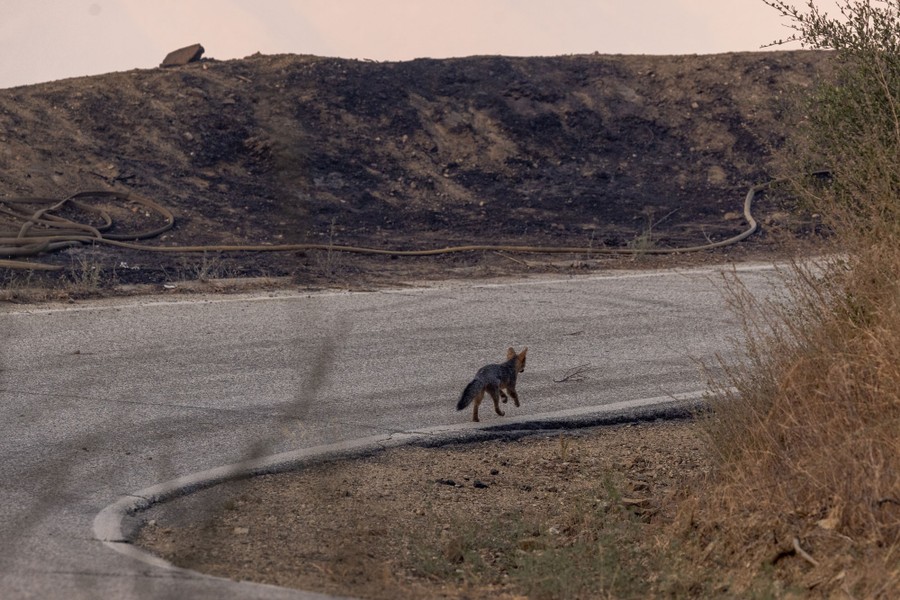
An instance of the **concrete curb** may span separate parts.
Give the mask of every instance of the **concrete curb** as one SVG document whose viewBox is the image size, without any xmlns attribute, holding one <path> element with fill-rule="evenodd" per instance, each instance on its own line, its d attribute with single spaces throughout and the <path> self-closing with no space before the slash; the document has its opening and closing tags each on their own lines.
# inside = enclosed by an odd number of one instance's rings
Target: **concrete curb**
<svg viewBox="0 0 900 600">
<path fill-rule="evenodd" d="M 196 576 L 213 577 L 178 567 L 133 545 L 134 528 L 127 525 L 128 520 L 154 505 L 229 481 L 297 469 L 303 466 L 331 460 L 355 458 L 406 445 L 437 446 L 502 438 L 517 438 L 548 431 L 572 429 L 648 420 L 687 417 L 702 409 L 707 392 L 699 391 L 688 393 L 626 401 L 605 405 L 505 418 L 502 424 L 490 426 L 470 422 L 374 436 L 256 458 L 179 477 L 120 497 L 97 514 L 93 522 L 93 537 L 116 552 L 143 562 L 149 566 Z"/>
</svg>

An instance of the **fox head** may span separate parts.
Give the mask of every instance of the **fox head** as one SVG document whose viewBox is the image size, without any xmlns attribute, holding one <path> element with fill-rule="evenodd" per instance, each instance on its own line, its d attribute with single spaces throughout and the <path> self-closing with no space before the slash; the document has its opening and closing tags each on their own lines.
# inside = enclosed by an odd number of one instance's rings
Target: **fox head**
<svg viewBox="0 0 900 600">
<path fill-rule="evenodd" d="M 515 364 L 516 372 L 523 372 L 526 364 L 526 359 L 527 347 L 523 348 L 523 350 L 519 353 L 515 352 L 514 348 L 509 347 L 507 351 L 507 360 L 510 361 L 515 359 Z"/>
</svg>

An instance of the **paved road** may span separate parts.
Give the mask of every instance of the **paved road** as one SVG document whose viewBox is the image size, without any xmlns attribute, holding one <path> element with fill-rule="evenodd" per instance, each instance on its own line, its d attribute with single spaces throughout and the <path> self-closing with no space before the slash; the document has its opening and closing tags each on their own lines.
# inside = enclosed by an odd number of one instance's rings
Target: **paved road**
<svg viewBox="0 0 900 600">
<path fill-rule="evenodd" d="M 319 293 L 206 299 L 148 298 L 61 307 L 0 306 L 0 522 L 0 596 L 4 598 L 306 598 L 306 594 L 163 571 L 112 551 L 92 537 L 92 520 L 119 496 L 185 474 L 239 461 L 249 454 L 263 455 L 387 433 L 467 421 L 471 414 L 454 410 L 458 394 L 481 364 L 502 360 L 506 346 L 529 346 L 528 367 L 518 384 L 523 406 L 508 413 L 520 416 L 703 390 L 707 383 L 696 362 L 732 352 L 728 340 L 740 334 L 735 319 L 724 309 L 721 280 L 715 269 L 674 272 L 634 272 L 571 279 L 457 283 L 368 293 Z M 747 265 L 738 269 L 750 289 L 766 290 L 773 275 L 770 267 Z M 583 380 L 556 383 L 569 369 L 587 364 L 591 369 Z M 483 404 L 484 426 L 501 421 Z"/>
</svg>

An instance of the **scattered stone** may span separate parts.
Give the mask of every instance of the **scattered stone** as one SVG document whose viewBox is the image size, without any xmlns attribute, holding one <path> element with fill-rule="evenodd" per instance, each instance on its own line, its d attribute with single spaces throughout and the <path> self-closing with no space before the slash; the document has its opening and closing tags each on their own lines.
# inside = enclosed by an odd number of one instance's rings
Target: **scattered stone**
<svg viewBox="0 0 900 600">
<path fill-rule="evenodd" d="M 778 225 L 782 225 L 790 220 L 790 214 L 786 212 L 782 211 L 778 211 L 771 214 L 764 218 L 764 224 L 769 226 Z"/>
<path fill-rule="evenodd" d="M 170 52 L 161 64 L 160 67 L 169 67 L 182 66 L 192 62 L 199 61 L 205 50 L 202 45 L 198 43 Z"/>
<path fill-rule="evenodd" d="M 249 528 L 247 527 L 235 527 L 232 532 L 236 535 L 245 535 L 249 534 Z"/>
<path fill-rule="evenodd" d="M 489 485 L 479 480 L 475 480 L 473 484 L 474 487 L 478 489 L 483 489 L 489 487 Z"/>
<path fill-rule="evenodd" d="M 452 486 L 456 486 L 457 485 L 455 481 L 451 479 L 438 479 L 435 483 Z"/>
<path fill-rule="evenodd" d="M 633 492 L 644 492 L 649 491 L 650 487 L 649 483 L 642 481 L 635 481 L 631 483 L 631 488 Z"/>
<path fill-rule="evenodd" d="M 524 538 L 518 542 L 519 549 L 528 552 L 542 549 L 546 546 L 540 539 L 532 538 Z"/>
<path fill-rule="evenodd" d="M 728 175 L 724 168 L 718 165 L 715 165 L 708 168 L 707 173 L 707 183 L 711 185 L 725 185 L 728 181 Z"/>
<path fill-rule="evenodd" d="M 630 506 L 635 506 L 639 507 L 648 505 L 650 501 L 650 498 L 628 498 L 624 497 L 620 499 L 623 505 Z"/>
</svg>

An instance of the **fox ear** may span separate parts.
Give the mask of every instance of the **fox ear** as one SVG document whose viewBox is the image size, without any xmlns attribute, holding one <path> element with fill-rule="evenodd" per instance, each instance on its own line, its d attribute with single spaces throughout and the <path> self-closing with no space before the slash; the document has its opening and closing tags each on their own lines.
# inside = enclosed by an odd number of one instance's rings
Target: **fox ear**
<svg viewBox="0 0 900 600">
<path fill-rule="evenodd" d="M 508 360 L 513 358 L 517 355 L 513 347 L 509 347 L 507 350 L 507 358 Z"/>
<path fill-rule="evenodd" d="M 527 347 L 524 347 L 522 351 L 519 354 L 520 357 L 524 358 L 528 349 Z"/>
</svg>

